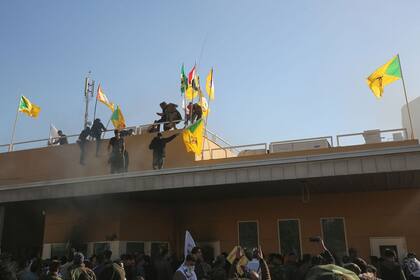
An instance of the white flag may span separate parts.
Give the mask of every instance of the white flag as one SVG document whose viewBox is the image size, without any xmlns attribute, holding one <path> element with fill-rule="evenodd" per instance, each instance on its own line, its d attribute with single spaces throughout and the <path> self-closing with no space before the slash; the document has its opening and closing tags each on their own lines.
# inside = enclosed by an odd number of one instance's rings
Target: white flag
<svg viewBox="0 0 420 280">
<path fill-rule="evenodd" d="M 48 145 L 58 145 L 59 143 L 54 144 L 54 142 L 58 140 L 60 136 L 58 135 L 58 131 L 56 127 L 52 124 L 50 124 L 50 131 Z"/>
<path fill-rule="evenodd" d="M 196 247 L 196 244 L 193 238 L 188 230 L 187 230 L 185 234 L 185 238 L 184 253 L 184 257 L 185 259 L 187 255 L 190 254 L 193 248 Z"/>
</svg>

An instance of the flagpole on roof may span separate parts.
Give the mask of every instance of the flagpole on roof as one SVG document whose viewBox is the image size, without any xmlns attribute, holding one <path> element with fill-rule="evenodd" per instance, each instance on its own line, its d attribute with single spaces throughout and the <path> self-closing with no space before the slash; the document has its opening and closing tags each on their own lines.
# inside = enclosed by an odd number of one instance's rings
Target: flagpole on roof
<svg viewBox="0 0 420 280">
<path fill-rule="evenodd" d="M 9 152 L 13 151 L 13 146 L 15 134 L 16 127 L 18 119 L 20 104 L 21 98 L 20 96 L 18 103 L 16 114 L 16 115 L 12 131 L 11 140 L 9 147 Z"/>
<path fill-rule="evenodd" d="M 208 116 L 210 112 L 210 104 L 211 100 L 210 95 L 209 98 L 207 102 L 208 106 L 207 111 L 204 127 L 204 131 L 205 135 L 207 136 L 207 130 Z M 213 82 L 213 66 L 211 69 L 211 80 L 210 84 L 214 83 Z M 202 156 L 202 161 L 204 158 L 204 149 L 205 141 L 203 141 Z M 207 138 L 206 136 L 208 146 L 209 149 L 210 147 L 210 143 L 208 141 L 208 136 Z M 209 95 L 209 93 L 207 94 Z M 207 84 L 207 81 L 206 82 Z"/>
<path fill-rule="evenodd" d="M 96 112 L 98 99 L 96 95 L 95 101 L 94 112 L 93 122 L 96 118 Z M 98 86 L 98 92 L 100 87 L 100 82 Z"/>
<path fill-rule="evenodd" d="M 405 98 L 407 108 L 408 118 L 409 116 L 409 121 L 411 133 L 410 137 L 413 141 L 414 137 L 414 130 L 413 130 L 411 114 L 410 110 L 409 105 L 406 88 L 401 65 L 401 62 L 399 54 L 397 54 L 398 59 L 400 67 L 401 75 L 401 79 L 402 81 Z"/>
</svg>

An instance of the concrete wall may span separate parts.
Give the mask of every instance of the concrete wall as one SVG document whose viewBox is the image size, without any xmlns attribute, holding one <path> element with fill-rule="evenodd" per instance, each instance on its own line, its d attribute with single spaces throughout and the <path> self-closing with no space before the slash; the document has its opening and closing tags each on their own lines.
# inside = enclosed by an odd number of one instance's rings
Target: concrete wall
<svg viewBox="0 0 420 280">
<path fill-rule="evenodd" d="M 238 221 L 257 220 L 259 224 L 259 241 L 266 253 L 279 252 L 279 247 L 277 223 L 278 219 L 299 219 L 301 227 L 302 253 L 316 253 L 316 248 L 307 240 L 310 236 L 321 235 L 320 218 L 337 217 L 344 217 L 345 221 L 348 247 L 356 248 L 363 257 L 367 258 L 371 253 L 369 237 L 404 237 L 409 251 L 420 252 L 420 225 L 418 221 L 420 217 L 420 190 L 403 190 L 401 191 L 392 191 L 337 194 L 321 194 L 311 195 L 308 203 L 303 203 L 301 196 L 287 196 L 233 199 L 223 199 L 223 191 L 218 199 L 196 199 L 192 201 L 144 202 L 133 199 L 97 200 L 93 206 L 88 203 L 71 205 L 51 205 L 46 211 L 44 243 L 65 243 L 74 224 L 86 225 L 86 242 L 104 241 L 107 236 L 115 233 L 118 240 L 169 241 L 171 247 L 181 254 L 185 230 L 189 230 L 197 241 L 220 241 L 221 251 L 230 251 L 238 242 L 238 234 L 237 225 Z"/>
<path fill-rule="evenodd" d="M 83 177 L 110 174 L 110 167 L 108 163 L 109 156 L 107 150 L 108 140 L 102 140 L 100 152 L 98 157 L 95 156 L 96 142 L 87 143 L 85 165 L 79 165 L 80 150 L 77 144 L 73 144 L 12 152 L 0 154 L 0 185 L 5 185 L 59 179 Z M 129 171 L 148 170 L 152 169 L 152 152 L 148 147 L 155 134 L 145 134 L 126 137 L 126 148 L 129 153 Z M 192 166 L 195 160 L 194 154 L 186 152 L 182 137 L 179 136 L 167 145 L 167 156 L 165 166 L 168 168 L 175 167 Z M 167 132 L 163 135 L 166 137 L 183 131 Z"/>
</svg>

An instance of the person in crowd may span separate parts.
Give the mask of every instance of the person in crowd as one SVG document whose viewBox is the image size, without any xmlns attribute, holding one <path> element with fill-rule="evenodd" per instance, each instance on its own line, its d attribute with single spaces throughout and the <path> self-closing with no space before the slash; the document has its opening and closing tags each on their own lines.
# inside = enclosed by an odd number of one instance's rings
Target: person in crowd
<svg viewBox="0 0 420 280">
<path fill-rule="evenodd" d="M 255 271 L 251 271 L 249 272 L 245 270 L 245 275 L 241 275 L 239 271 L 237 271 L 237 265 L 239 261 L 242 257 L 240 248 L 238 247 L 237 252 L 236 250 L 235 258 L 234 262 L 233 262 L 229 272 L 228 279 L 237 279 L 246 278 L 254 280 L 271 280 L 271 277 L 268 266 L 265 260 L 264 260 L 262 251 L 260 247 L 258 249 L 257 253 L 257 257 L 259 261 L 261 272 L 261 276 L 256 272 Z"/>
<path fill-rule="evenodd" d="M 84 255 L 80 252 L 76 252 L 74 255 L 73 260 L 73 264 L 68 268 L 67 275 L 64 275 L 64 280 L 96 280 L 96 277 L 93 271 L 85 266 L 84 261 Z"/>
<path fill-rule="evenodd" d="M 20 275 L 19 280 L 36 280 L 40 279 L 42 272 L 42 260 L 37 258 L 33 260 L 29 267 L 29 270 L 28 270 L 24 272 Z"/>
<path fill-rule="evenodd" d="M 196 257 L 192 254 L 188 254 L 185 258 L 185 260 L 183 264 L 178 268 L 173 277 L 173 280 L 197 280 L 197 277 L 194 269 L 196 261 Z"/>
<path fill-rule="evenodd" d="M 360 268 L 357 264 L 353 263 L 349 262 L 351 263 L 346 263 L 343 265 L 343 269 L 344 268 L 348 270 L 353 271 L 356 275 L 360 275 L 362 272 Z"/>
<path fill-rule="evenodd" d="M 49 265 L 49 273 L 44 278 L 44 280 L 62 280 L 62 279 L 59 274 L 61 263 L 57 260 L 52 260 L 50 264 Z"/>
<path fill-rule="evenodd" d="M 162 249 L 162 251 L 155 257 L 154 262 L 154 266 L 156 274 L 156 280 L 171 280 L 173 276 L 173 272 L 171 264 L 169 260 L 169 253 L 167 249 Z"/>
<path fill-rule="evenodd" d="M 224 255 L 219 255 L 221 256 L 217 256 L 213 264 L 213 266 L 210 273 L 210 279 L 215 280 L 226 280 L 227 278 L 227 273 L 225 268 L 226 266 L 226 259 Z"/>
<path fill-rule="evenodd" d="M 88 126 L 85 127 L 80 134 L 78 139 L 77 142 L 79 146 L 81 151 L 80 156 L 80 164 L 83 165 L 85 164 L 85 150 L 86 144 L 88 140 L 88 136 L 90 135 L 90 127 Z"/>
<path fill-rule="evenodd" d="M 387 248 L 384 252 L 384 259 L 380 264 L 378 270 L 379 277 L 384 280 L 404 280 L 406 279 L 402 269 L 400 265 L 396 260 L 396 255 L 394 251 Z"/>
<path fill-rule="evenodd" d="M 420 261 L 417 259 L 415 254 L 410 252 L 410 254 L 409 252 L 404 260 L 403 265 L 404 272 L 407 280 L 420 280 Z"/>
<path fill-rule="evenodd" d="M 124 157 L 125 153 L 125 143 L 124 138 L 120 137 L 120 133 L 119 130 L 114 130 L 114 134 L 115 136 L 110 139 L 108 146 L 108 151 L 112 150 L 111 151 L 110 156 L 108 162 L 109 162 L 111 167 L 110 170 L 111 173 L 119 173 L 125 171 L 125 161 Z"/>
<path fill-rule="evenodd" d="M 294 277 L 295 274 L 296 276 L 298 269 L 298 265 L 297 260 L 298 262 L 298 257 L 296 253 L 294 252 L 289 252 L 285 257 L 284 266 L 283 268 L 286 275 L 286 279 L 293 279 Z"/>
<path fill-rule="evenodd" d="M 152 162 L 153 169 L 162 169 L 164 164 L 164 162 L 166 155 L 166 144 L 173 140 L 178 134 L 175 134 L 169 137 L 165 138 L 163 138 L 161 133 L 159 132 L 156 137 L 153 138 L 149 146 L 149 150 L 153 150 L 153 164 Z"/>
<path fill-rule="evenodd" d="M 126 280 L 137 280 L 136 275 L 136 270 L 135 261 L 132 255 L 130 254 L 125 254 L 121 256 L 121 258 L 123 265 L 125 273 Z"/>
<path fill-rule="evenodd" d="M 191 250 L 191 254 L 195 255 L 196 260 L 195 269 L 195 273 L 197 277 L 198 280 L 210 280 L 210 275 L 211 267 L 205 262 L 203 258 L 202 250 L 201 248 L 196 246 Z"/>
<path fill-rule="evenodd" d="M 279 254 L 272 254 L 270 259 L 269 268 L 270 274 L 272 279 L 275 280 L 287 280 L 286 272 L 283 266 L 282 256 Z"/>
<path fill-rule="evenodd" d="M 116 262 L 111 262 L 106 264 L 101 271 L 98 276 L 98 280 L 126 280 L 123 264 L 121 261 L 114 261 Z"/>
<path fill-rule="evenodd" d="M 258 249 L 254 248 L 249 258 L 251 260 L 247 263 L 246 268 L 248 272 L 254 272 L 259 273 L 260 271 L 260 262 L 258 258 Z"/>
<path fill-rule="evenodd" d="M 58 132 L 57 132 L 59 137 L 54 140 L 52 144 L 55 145 L 64 145 L 68 144 L 68 140 L 66 135 L 64 134 L 63 134 L 62 130 L 58 130 Z"/>
<path fill-rule="evenodd" d="M 92 138 L 96 140 L 96 156 L 98 156 L 100 145 L 100 141 L 102 133 L 106 131 L 106 129 L 105 127 L 99 118 L 98 118 L 96 119 L 95 119 L 91 128 L 90 134 Z"/>
<path fill-rule="evenodd" d="M 0 280 L 17 280 L 17 277 L 12 265 L 11 264 L 9 261 L 1 260 L 0 261 Z"/>
<path fill-rule="evenodd" d="M 105 266 L 106 266 L 112 263 L 111 259 L 112 255 L 112 251 L 110 250 L 105 250 L 103 253 L 98 256 L 98 264 L 94 270 L 95 275 L 98 277 L 101 273 Z"/>
<path fill-rule="evenodd" d="M 164 126 L 164 131 L 166 131 L 172 129 L 176 129 L 176 124 L 178 124 L 182 119 L 182 117 L 180 113 L 177 109 L 178 105 L 171 103 L 167 104 L 166 102 L 159 103 L 162 110 L 162 113 L 156 113 L 162 118 L 157 122 L 161 122 L 165 123 Z"/>
<path fill-rule="evenodd" d="M 145 258 L 144 254 L 140 254 L 136 256 L 136 262 L 135 266 L 136 272 L 136 279 L 139 280 L 145 280 L 146 278 L 145 264 L 146 264 Z"/>
</svg>

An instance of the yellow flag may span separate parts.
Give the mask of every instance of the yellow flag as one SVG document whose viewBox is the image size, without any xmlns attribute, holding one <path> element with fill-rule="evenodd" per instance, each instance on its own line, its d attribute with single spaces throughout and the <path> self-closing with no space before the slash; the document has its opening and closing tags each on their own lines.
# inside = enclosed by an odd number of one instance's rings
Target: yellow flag
<svg viewBox="0 0 420 280">
<path fill-rule="evenodd" d="M 235 246 L 231 252 L 229 254 L 226 259 L 229 263 L 233 264 L 234 261 L 236 257 L 236 253 L 238 248 L 240 249 L 241 255 L 240 253 L 241 257 L 237 265 L 237 270 L 240 274 L 244 274 L 243 273 L 241 266 L 246 266 L 248 262 L 248 260 L 243 249 L 239 246 Z"/>
<path fill-rule="evenodd" d="M 383 91 L 385 86 L 401 78 L 401 69 L 400 65 L 399 56 L 397 55 L 385 64 L 380 67 L 367 78 L 368 85 L 376 97 L 378 98 L 382 97 Z"/>
<path fill-rule="evenodd" d="M 187 152 L 194 152 L 196 156 L 197 155 L 201 155 L 203 146 L 204 130 L 204 124 L 202 119 L 201 119 L 186 128 L 185 129 L 183 133 L 183 140 L 186 147 Z"/>
<path fill-rule="evenodd" d="M 100 83 L 97 90 L 97 94 L 96 99 L 105 105 L 113 112 L 114 112 L 114 103 L 110 102 L 104 93 L 102 89 Z"/>
<path fill-rule="evenodd" d="M 193 86 L 188 86 L 187 91 L 186 89 L 185 95 L 187 100 L 191 100 L 197 97 L 198 93 L 199 92 L 192 87 Z"/>
<path fill-rule="evenodd" d="M 126 127 L 126 125 L 124 117 L 121 111 L 119 106 L 117 106 L 117 107 L 114 111 L 111 117 L 111 120 L 113 124 L 116 129 L 122 129 Z"/>
<path fill-rule="evenodd" d="M 210 99 L 210 100 L 214 100 L 214 87 L 213 72 L 213 68 L 212 68 L 209 73 L 206 79 L 206 90 L 208 95 Z"/>
<path fill-rule="evenodd" d="M 21 97 L 18 110 L 23 113 L 24 113 L 29 116 L 34 118 L 38 118 L 37 117 L 41 109 L 40 107 L 30 102 L 25 96 L 21 96 Z"/>
<path fill-rule="evenodd" d="M 210 112 L 208 103 L 206 99 L 203 95 L 200 95 L 200 98 L 198 103 L 200 106 L 202 110 L 203 116 L 206 117 L 207 117 L 208 113 Z"/>
</svg>

